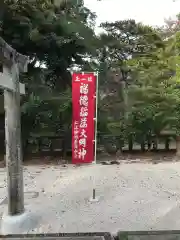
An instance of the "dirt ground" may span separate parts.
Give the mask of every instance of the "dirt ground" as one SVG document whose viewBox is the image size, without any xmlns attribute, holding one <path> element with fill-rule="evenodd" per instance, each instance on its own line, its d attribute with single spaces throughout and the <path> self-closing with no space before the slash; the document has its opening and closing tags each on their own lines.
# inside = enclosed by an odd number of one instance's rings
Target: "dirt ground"
<svg viewBox="0 0 180 240">
<path fill-rule="evenodd" d="M 139 162 L 128 164 L 122 161 L 121 165 L 115 165 L 105 166 L 100 164 L 83 166 L 44 164 L 24 167 L 25 203 L 25 207 L 37 215 L 39 220 L 36 229 L 29 229 L 29 232 L 43 233 L 52 232 L 71 232 L 108 231 L 115 233 L 119 230 L 124 230 L 129 231 L 134 230 L 167 230 L 180 228 L 180 162 L 166 162 L 153 164 L 148 161 L 143 163 Z M 6 173 L 5 168 L 0 168 L 0 213 L 2 214 L 7 207 L 6 194 Z M 93 203 L 89 201 L 92 196 L 93 189 L 95 189 L 99 201 Z"/>
</svg>

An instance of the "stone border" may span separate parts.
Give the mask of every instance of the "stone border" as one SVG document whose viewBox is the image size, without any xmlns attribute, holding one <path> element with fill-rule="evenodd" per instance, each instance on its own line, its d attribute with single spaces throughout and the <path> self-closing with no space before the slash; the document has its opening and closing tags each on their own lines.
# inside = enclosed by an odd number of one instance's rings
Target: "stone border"
<svg viewBox="0 0 180 240">
<path fill-rule="evenodd" d="M 44 239 L 64 239 L 75 239 L 89 237 L 87 238 L 93 237 L 91 238 L 99 237 L 97 238 L 101 237 L 105 239 L 103 240 L 114 240 L 113 236 L 108 232 L 91 232 L 89 233 L 56 233 L 50 234 L 52 233 L 46 234 L 25 234 L 19 235 L 21 234 L 5 235 L 7 236 L 0 235 L 0 240 L 5 239 L 21 239 L 28 240 L 32 239 L 36 240 L 41 238 Z"/>
<path fill-rule="evenodd" d="M 161 237 L 163 237 L 165 238 L 163 239 L 171 240 L 172 237 L 172 240 L 176 239 L 180 239 L 180 230 L 161 230 L 159 231 L 126 231 L 119 231 L 115 237 L 115 240 L 128 240 L 130 236 L 130 239 L 132 240 L 134 236 L 134 239 L 151 239 L 151 236 L 154 240 L 156 236 L 157 237 L 156 239 L 158 240 L 160 236 Z M 178 238 L 176 238 L 177 236 L 178 234 Z M 164 236 L 168 237 L 166 238 Z"/>
</svg>

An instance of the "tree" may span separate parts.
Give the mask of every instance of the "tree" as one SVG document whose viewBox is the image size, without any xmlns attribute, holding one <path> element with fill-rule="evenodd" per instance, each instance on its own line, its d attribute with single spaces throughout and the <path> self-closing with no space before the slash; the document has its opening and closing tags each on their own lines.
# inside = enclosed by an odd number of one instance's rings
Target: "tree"
<svg viewBox="0 0 180 240">
<path fill-rule="evenodd" d="M 43 0 L 22 1 L 6 0 L 5 3 L 4 13 L 1 17 L 1 24 L 0 33 L 3 38 L 20 52 L 30 56 L 30 63 L 27 75 L 22 76 L 27 86 L 27 94 L 22 100 L 22 117 L 23 139 L 26 146 L 30 133 L 34 131 L 39 132 L 47 130 L 45 126 L 49 126 L 48 131 L 55 132 L 66 129 L 70 126 L 71 112 L 71 95 L 70 91 L 71 83 L 71 75 L 70 71 L 73 66 L 83 67 L 87 57 L 91 58 L 93 54 L 93 50 L 91 46 L 96 39 L 93 28 L 95 17 L 84 5 L 82 1 L 78 4 L 72 1 L 56 6 L 53 1 Z M 68 123 L 67 127 L 64 125 L 59 123 Z"/>
<path fill-rule="evenodd" d="M 164 26 L 158 27 L 157 28 L 157 29 L 159 32 L 162 38 L 166 40 L 167 39 L 173 37 L 180 29 L 180 14 L 178 14 L 177 13 L 176 18 L 169 18 L 165 19 L 165 23 Z"/>
<path fill-rule="evenodd" d="M 116 133 L 121 139 L 128 140 L 127 131 L 125 135 L 125 130 L 128 123 L 127 122 L 129 103 L 128 91 L 128 87 L 134 83 L 138 74 L 138 68 L 136 71 L 132 71 L 130 62 L 153 55 L 152 52 L 159 48 L 165 46 L 157 31 L 149 27 L 147 27 L 137 23 L 133 20 L 129 20 L 127 21 L 120 21 L 113 23 L 103 23 L 102 26 L 106 32 L 100 36 L 100 46 L 98 50 L 100 66 L 99 65 L 100 77 L 100 90 L 102 98 L 100 102 L 100 115 L 103 119 L 102 121 L 107 118 L 107 128 L 112 134 Z"/>
<path fill-rule="evenodd" d="M 179 143 L 180 115 L 179 109 L 180 103 L 180 93 L 178 81 L 179 81 L 178 67 L 179 65 L 179 52 L 178 48 L 179 42 L 179 32 L 172 38 L 168 39 L 165 43 L 165 48 L 158 49 L 158 50 L 152 53 L 150 57 L 146 57 L 134 59 L 130 60 L 131 67 L 136 74 L 136 79 L 135 84 L 131 85 L 129 93 L 131 97 L 131 104 L 129 116 L 129 123 L 135 133 L 138 137 L 146 139 L 150 137 L 154 136 L 158 137 L 163 130 L 167 129 L 171 130 L 175 130 L 177 137 L 177 155 L 179 155 Z"/>
</svg>

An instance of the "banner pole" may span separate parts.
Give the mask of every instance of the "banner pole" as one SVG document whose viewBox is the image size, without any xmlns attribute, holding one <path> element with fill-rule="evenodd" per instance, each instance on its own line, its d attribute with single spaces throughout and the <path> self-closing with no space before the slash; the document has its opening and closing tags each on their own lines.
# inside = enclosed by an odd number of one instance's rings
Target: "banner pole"
<svg viewBox="0 0 180 240">
<path fill-rule="evenodd" d="M 95 146 L 94 149 L 94 162 L 92 162 L 96 164 L 97 162 L 97 123 L 98 107 L 98 72 L 95 73 L 96 79 L 96 95 L 95 99 L 96 97 L 96 101 L 95 116 L 95 120 L 94 118 L 95 122 L 95 126 L 94 141 Z"/>
<path fill-rule="evenodd" d="M 94 74 L 96 77 L 96 90 L 94 98 L 96 98 L 95 113 L 95 117 L 94 119 L 95 123 L 94 140 L 94 161 L 92 163 L 96 164 L 97 162 L 97 123 L 98 107 L 98 72 L 95 72 Z M 99 200 L 99 199 L 96 195 L 96 184 L 95 175 L 91 177 L 90 176 L 92 183 L 93 186 L 92 197 L 90 198 L 90 202 L 98 202 Z"/>
</svg>

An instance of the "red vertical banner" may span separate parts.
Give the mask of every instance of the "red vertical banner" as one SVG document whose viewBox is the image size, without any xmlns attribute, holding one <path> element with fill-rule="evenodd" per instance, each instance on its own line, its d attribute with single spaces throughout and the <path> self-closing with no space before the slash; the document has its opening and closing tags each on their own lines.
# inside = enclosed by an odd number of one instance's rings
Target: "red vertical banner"
<svg viewBox="0 0 180 240">
<path fill-rule="evenodd" d="M 72 78 L 72 105 L 73 109 L 72 118 L 72 163 L 74 164 L 87 163 L 91 163 L 94 159 L 94 139 L 95 133 L 94 135 L 95 126 L 94 122 L 95 108 L 95 104 L 96 84 L 97 78 L 94 73 L 73 73 Z"/>
</svg>

